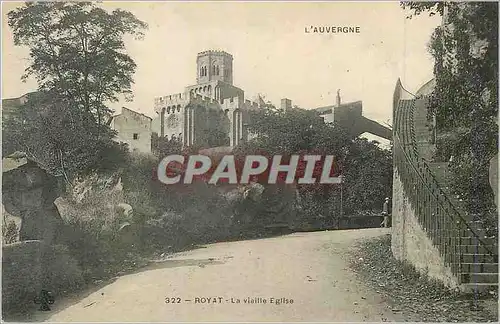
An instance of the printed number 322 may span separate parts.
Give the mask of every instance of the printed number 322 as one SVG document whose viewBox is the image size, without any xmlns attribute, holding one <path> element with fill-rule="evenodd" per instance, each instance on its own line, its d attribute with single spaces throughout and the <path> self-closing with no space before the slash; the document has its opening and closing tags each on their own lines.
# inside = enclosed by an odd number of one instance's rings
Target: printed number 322
<svg viewBox="0 0 500 324">
<path fill-rule="evenodd" d="M 172 303 L 170 304 L 179 303 L 181 302 L 181 298 L 177 297 L 171 297 L 173 298 L 166 297 L 165 299 L 165 303 L 167 304 Z"/>
</svg>

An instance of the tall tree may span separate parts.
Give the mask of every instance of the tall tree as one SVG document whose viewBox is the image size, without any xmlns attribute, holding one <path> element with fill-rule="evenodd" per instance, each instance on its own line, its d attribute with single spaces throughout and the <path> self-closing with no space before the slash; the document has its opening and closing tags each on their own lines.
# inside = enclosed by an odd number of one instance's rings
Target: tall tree
<svg viewBox="0 0 500 324">
<path fill-rule="evenodd" d="M 453 155 L 454 158 L 450 166 L 454 175 L 452 186 L 455 192 L 466 204 L 470 212 L 485 214 L 493 205 L 493 196 L 488 181 L 488 171 L 489 159 L 498 152 L 498 127 L 495 121 L 498 119 L 498 2 L 402 2 L 402 7 L 410 10 L 412 15 L 418 15 L 426 12 L 430 14 L 439 14 L 443 16 L 443 24 L 436 28 L 430 40 L 429 49 L 435 61 L 434 68 L 436 87 L 431 97 L 429 114 L 436 117 L 438 136 L 438 157 L 446 161 Z"/>
<path fill-rule="evenodd" d="M 130 35 L 141 37 L 147 25 L 129 12 L 118 9 L 110 13 L 90 2 L 28 2 L 23 6 L 8 13 L 8 23 L 13 32 L 15 45 L 27 46 L 30 50 L 30 64 L 22 78 L 35 77 L 39 85 L 39 90 L 48 91 L 70 100 L 76 109 L 99 124 L 105 123 L 110 112 L 105 103 L 117 101 L 120 94 L 131 95 L 132 77 L 136 67 L 135 63 L 125 50 L 124 35 Z"/>
<path fill-rule="evenodd" d="M 118 101 L 121 95 L 130 96 L 136 65 L 131 57 L 126 53 L 124 40 L 127 35 L 142 37 L 147 25 L 135 17 L 132 13 L 119 9 L 109 12 L 90 2 L 28 2 L 8 13 L 8 23 L 13 33 L 15 45 L 29 47 L 29 64 L 22 79 L 33 77 L 38 81 L 38 95 L 31 98 L 29 105 L 23 107 L 17 114 L 17 118 L 4 125 L 4 134 L 14 142 L 16 148 L 25 151 L 44 165 L 70 165 L 70 169 L 77 170 L 79 164 L 85 165 L 84 170 L 99 162 L 105 152 L 103 142 L 113 145 L 110 141 L 114 135 L 107 124 L 112 111 L 108 108 L 109 103 Z M 40 138 L 34 138 L 32 134 L 39 134 Z M 17 132 L 20 136 L 8 136 Z"/>
</svg>

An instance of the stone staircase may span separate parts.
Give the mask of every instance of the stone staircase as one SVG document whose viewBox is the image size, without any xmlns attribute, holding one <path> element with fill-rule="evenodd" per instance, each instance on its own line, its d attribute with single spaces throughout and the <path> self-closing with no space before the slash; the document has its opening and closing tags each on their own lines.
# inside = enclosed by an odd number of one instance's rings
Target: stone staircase
<svg viewBox="0 0 500 324">
<path fill-rule="evenodd" d="M 458 277 L 464 291 L 498 291 L 498 237 L 489 237 L 485 228 L 481 220 L 469 215 L 464 208 L 461 201 L 451 192 L 449 178 L 449 171 L 448 162 L 433 162 L 432 159 L 436 146 L 431 143 L 432 132 L 427 121 L 427 106 L 424 101 L 416 104 L 413 114 L 414 137 L 417 147 L 418 154 L 427 164 L 434 178 L 442 192 L 452 204 L 468 225 L 466 229 L 460 231 L 460 267 Z"/>
</svg>

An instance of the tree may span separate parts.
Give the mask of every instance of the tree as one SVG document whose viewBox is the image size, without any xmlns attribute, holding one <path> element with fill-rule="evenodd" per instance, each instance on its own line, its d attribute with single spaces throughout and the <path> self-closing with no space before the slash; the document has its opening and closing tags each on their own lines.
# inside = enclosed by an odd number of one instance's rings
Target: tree
<svg viewBox="0 0 500 324">
<path fill-rule="evenodd" d="M 257 135 L 249 142 L 241 145 L 235 149 L 235 154 L 263 154 L 270 156 L 277 154 L 288 156 L 292 154 L 307 154 L 334 155 L 340 167 L 345 180 L 342 190 L 344 214 L 352 214 L 364 210 L 371 210 L 379 208 L 384 198 L 390 195 L 392 186 L 392 155 L 390 151 L 380 149 L 375 143 L 363 139 L 349 137 L 348 132 L 337 125 L 325 124 L 321 118 L 314 112 L 300 109 L 295 109 L 285 112 L 270 107 L 253 112 L 249 131 Z M 340 216 L 340 185 L 312 184 L 310 185 L 297 185 L 303 199 L 304 211 L 307 217 L 311 219 L 323 216 L 328 217 L 329 221 Z"/>
<path fill-rule="evenodd" d="M 376 145 L 375 141 L 369 141 L 363 138 L 355 138 L 351 145 L 349 154 L 346 160 L 346 177 L 345 182 L 346 192 L 344 205 L 344 209 L 348 212 L 374 211 L 379 212 L 385 197 L 392 197 L 392 150 L 381 149 Z"/>
<path fill-rule="evenodd" d="M 428 47 L 435 61 L 434 68 L 436 87 L 430 99 L 429 117 L 435 116 L 437 125 L 438 138 L 437 147 L 437 156 L 446 161 L 452 156 L 454 157 L 450 165 L 453 176 L 451 185 L 455 193 L 461 197 L 471 214 L 479 213 L 484 215 L 493 205 L 493 196 L 488 181 L 488 162 L 498 151 L 498 127 L 495 122 L 498 117 L 498 2 L 403 2 L 401 7 L 409 9 L 416 15 L 426 12 L 444 15 L 443 24 L 435 29 Z"/>
<path fill-rule="evenodd" d="M 152 133 L 152 144 L 153 152 L 157 157 L 162 158 L 172 154 L 180 154 L 182 151 L 182 143 L 181 139 L 169 139 L 165 137 L 159 137 L 157 133 Z"/>
<path fill-rule="evenodd" d="M 23 6 L 8 13 L 8 23 L 13 32 L 15 45 L 30 47 L 30 64 L 23 78 L 34 76 L 38 82 L 40 90 L 50 91 L 60 96 L 70 99 L 80 111 L 95 119 L 97 124 L 105 123 L 110 112 L 104 103 L 117 101 L 119 94 L 131 94 L 132 77 L 136 67 L 134 61 L 125 53 L 124 35 L 142 36 L 142 30 L 148 26 L 128 12 L 118 9 L 110 13 L 90 2 L 38 2 L 36 3 L 27 3 Z"/>
<path fill-rule="evenodd" d="M 22 136 L 15 138 L 15 146 L 23 150 L 38 146 L 44 150 L 28 150 L 28 154 L 39 154 L 32 157 L 41 163 L 49 165 L 68 165 L 71 170 L 81 170 L 80 164 L 84 165 L 84 169 L 93 168 L 105 152 L 101 149 L 111 143 L 114 134 L 107 124 L 112 112 L 107 105 L 118 100 L 120 95 L 130 96 L 136 64 L 125 50 L 124 37 L 129 34 L 140 38 L 147 25 L 129 12 L 118 9 L 110 13 L 91 2 L 28 2 L 8 13 L 8 23 L 12 30 L 15 45 L 29 47 L 29 64 L 22 79 L 33 77 L 38 81 L 38 94 L 27 107 L 21 108 L 17 119 L 4 126 L 4 133 L 14 133 L 16 128 Z M 39 134 L 39 139 L 35 138 L 30 134 Z"/>
<path fill-rule="evenodd" d="M 30 98 L 26 104 L 14 111 L 12 117 L 3 121 L 3 127 L 2 152 L 4 156 L 15 151 L 24 151 L 29 158 L 37 162 L 43 169 L 56 176 L 63 176 L 69 183 L 76 175 L 97 171 L 111 170 L 124 162 L 127 146 L 116 143 L 112 139 L 116 133 L 105 125 L 100 125 L 101 135 L 97 140 L 92 133 L 88 132 L 84 122 L 72 114 L 65 101 L 46 96 L 42 93 L 37 93 L 34 98 Z"/>
<path fill-rule="evenodd" d="M 406 18 L 410 19 L 414 16 L 416 16 L 424 12 L 428 12 L 429 16 L 433 16 L 437 14 L 443 16 L 445 8 L 449 3 L 443 1 L 439 2 L 435 1 L 421 2 L 406 2 L 401 2 L 401 6 L 406 9 L 413 11 L 413 13 Z"/>
</svg>

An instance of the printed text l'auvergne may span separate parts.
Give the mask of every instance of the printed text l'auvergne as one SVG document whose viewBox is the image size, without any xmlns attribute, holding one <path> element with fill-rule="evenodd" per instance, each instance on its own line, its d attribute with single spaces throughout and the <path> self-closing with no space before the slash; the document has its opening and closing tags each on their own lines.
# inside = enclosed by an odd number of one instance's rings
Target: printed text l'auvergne
<svg viewBox="0 0 500 324">
<path fill-rule="evenodd" d="M 351 33 L 358 34 L 362 31 L 361 30 L 360 26 L 316 26 L 310 25 L 312 26 L 306 26 L 305 29 L 305 33 L 313 33 L 326 34 L 324 33 L 333 34 L 344 34 Z"/>
</svg>

